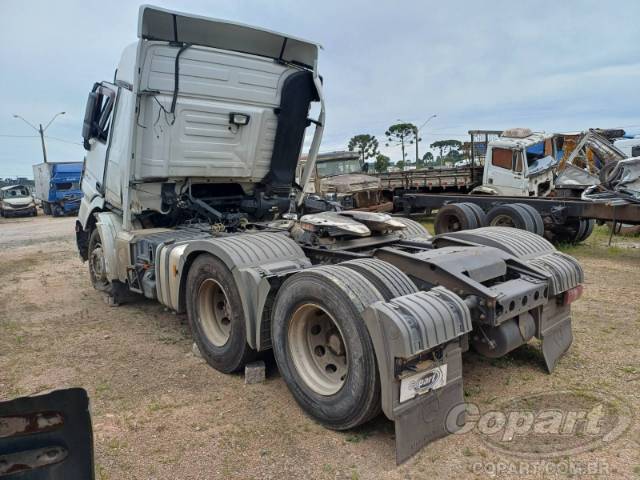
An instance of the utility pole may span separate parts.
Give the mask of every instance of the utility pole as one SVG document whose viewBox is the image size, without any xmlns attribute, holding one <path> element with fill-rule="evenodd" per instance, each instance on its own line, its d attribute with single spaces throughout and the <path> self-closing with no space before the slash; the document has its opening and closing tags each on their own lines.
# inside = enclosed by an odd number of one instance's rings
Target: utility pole
<svg viewBox="0 0 640 480">
<path fill-rule="evenodd" d="M 16 114 L 13 115 L 14 118 L 20 119 L 32 128 L 39 134 L 41 141 L 43 156 L 44 163 L 47 163 L 47 157 L 45 141 L 44 137 L 44 133 L 47 129 L 59 115 L 63 115 L 67 112 L 62 111 L 54 115 L 50 121 L 46 125 L 44 128 L 40 122 L 38 128 L 30 122 L 25 119 L 21 116 Z"/>
<path fill-rule="evenodd" d="M 44 163 L 47 163 L 47 159 L 46 148 L 44 138 L 44 131 L 42 125 L 43 124 L 39 124 L 39 132 L 41 139 L 42 148 L 43 154 Z"/>
</svg>

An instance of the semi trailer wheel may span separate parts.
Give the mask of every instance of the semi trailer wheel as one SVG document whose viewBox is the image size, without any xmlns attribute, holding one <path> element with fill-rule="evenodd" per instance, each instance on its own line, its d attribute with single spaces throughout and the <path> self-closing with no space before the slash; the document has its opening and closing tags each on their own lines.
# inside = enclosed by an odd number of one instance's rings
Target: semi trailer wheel
<svg viewBox="0 0 640 480">
<path fill-rule="evenodd" d="M 528 204 L 518 203 L 517 205 L 528 213 L 534 225 L 534 229 L 533 233 L 535 233 L 543 237 L 545 228 L 543 219 L 539 212 L 535 208 Z"/>
<path fill-rule="evenodd" d="M 256 354 L 247 343 L 246 327 L 244 314 L 239 293 L 231 272 L 220 260 L 210 255 L 204 254 L 196 258 L 189 269 L 186 288 L 188 321 L 194 340 L 207 364 L 224 373 L 229 373 L 239 370 Z"/>
<path fill-rule="evenodd" d="M 464 203 L 458 203 L 454 204 L 449 204 L 444 206 L 439 209 L 434 221 L 434 225 L 435 233 L 438 234 L 478 228 L 480 226 L 473 210 Z"/>
<path fill-rule="evenodd" d="M 487 216 L 483 209 L 479 205 L 469 202 L 464 202 L 464 204 L 474 212 L 477 222 L 478 228 L 487 226 L 488 224 L 487 220 Z"/>
<path fill-rule="evenodd" d="M 356 271 L 335 266 L 324 266 L 310 269 L 293 275 L 282 286 L 277 295 L 272 316 L 272 330 L 273 350 L 280 372 L 297 402 L 306 413 L 329 428 L 340 430 L 352 428 L 369 420 L 380 412 L 380 381 L 373 344 L 361 314 L 368 305 L 384 299 L 372 283 Z"/>
<path fill-rule="evenodd" d="M 552 229 L 551 241 L 557 244 L 562 243 L 572 244 L 579 243 L 587 239 L 591 234 L 595 225 L 595 221 L 592 219 L 569 218 L 564 224 L 554 226 Z"/>
<path fill-rule="evenodd" d="M 534 221 L 527 210 L 523 209 L 521 205 L 517 204 L 504 204 L 493 207 L 489 212 L 487 216 L 489 226 L 499 226 L 517 228 L 531 232 L 535 232 L 535 226 Z"/>
</svg>

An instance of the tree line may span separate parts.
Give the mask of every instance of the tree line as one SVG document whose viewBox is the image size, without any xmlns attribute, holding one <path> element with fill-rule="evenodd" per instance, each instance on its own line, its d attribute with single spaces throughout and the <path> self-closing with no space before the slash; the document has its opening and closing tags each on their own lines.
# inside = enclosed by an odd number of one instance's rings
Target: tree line
<svg viewBox="0 0 640 480">
<path fill-rule="evenodd" d="M 434 166 L 443 165 L 447 162 L 455 162 L 463 159 L 462 142 L 453 139 L 436 141 L 430 144 L 430 148 L 438 151 L 438 155 L 434 157 L 431 152 L 427 152 L 420 156 L 419 149 L 419 143 L 422 139 L 419 135 L 419 130 L 417 126 L 411 123 L 397 123 L 389 127 L 385 132 L 385 146 L 400 146 L 402 158 L 394 163 L 390 158 L 379 151 L 379 142 L 375 136 L 368 134 L 359 134 L 352 137 L 348 144 L 348 150 L 358 152 L 361 162 L 366 162 L 373 157 L 375 170 L 380 173 L 387 172 L 390 167 L 395 166 L 398 170 L 403 170 L 408 166 L 413 166 L 417 169 Z"/>
</svg>

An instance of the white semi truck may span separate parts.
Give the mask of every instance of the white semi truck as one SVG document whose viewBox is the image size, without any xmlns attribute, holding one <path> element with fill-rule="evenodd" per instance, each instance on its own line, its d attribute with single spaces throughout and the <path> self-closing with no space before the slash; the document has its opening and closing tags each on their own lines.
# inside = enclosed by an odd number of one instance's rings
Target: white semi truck
<svg viewBox="0 0 640 480">
<path fill-rule="evenodd" d="M 86 160 L 82 182 L 83 197 L 76 226 L 79 254 L 88 262 L 91 283 L 116 304 L 132 292 L 156 300 L 176 312 L 186 312 L 193 337 L 207 363 L 221 372 L 237 371 L 257 352 L 272 348 L 283 379 L 302 409 L 326 427 L 342 430 L 356 427 L 382 412 L 396 424 L 396 459 L 402 462 L 429 442 L 463 426 L 463 412 L 451 419 L 451 408 L 463 404 L 462 353 L 471 347 L 489 357 L 501 357 L 536 337 L 542 340 L 542 355 L 550 372 L 571 343 L 571 303 L 581 295 L 583 275 L 580 265 L 534 233 L 504 228 L 483 228 L 433 237 L 415 221 L 369 212 L 324 212 L 305 215 L 303 189 L 314 166 L 324 124 L 324 104 L 318 66 L 319 45 L 298 38 L 248 26 L 145 6 L 140 9 L 137 41 L 125 49 L 112 81 L 96 82 L 89 95 L 83 129 Z M 294 180 L 306 127 L 314 124 L 315 131 L 299 186 Z M 309 119 L 311 104 L 319 105 L 317 119 Z"/>
</svg>

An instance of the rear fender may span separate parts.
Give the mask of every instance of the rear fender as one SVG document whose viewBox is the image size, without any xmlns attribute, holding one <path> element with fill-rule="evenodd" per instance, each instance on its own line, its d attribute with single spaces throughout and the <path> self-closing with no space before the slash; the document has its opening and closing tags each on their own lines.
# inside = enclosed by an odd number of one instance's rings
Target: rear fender
<svg viewBox="0 0 640 480">
<path fill-rule="evenodd" d="M 269 299 L 277 285 L 289 275 L 312 265 L 299 246 L 287 236 L 277 233 L 247 233 L 185 242 L 175 245 L 160 246 L 157 254 L 160 284 L 158 289 L 160 301 L 175 310 L 183 313 L 186 309 L 185 301 L 189 266 L 197 256 L 204 253 L 212 255 L 222 261 L 231 271 L 240 294 L 246 324 L 247 342 L 254 349 L 263 350 L 271 347 L 270 330 L 262 324 L 269 321 L 268 309 Z"/>
</svg>

